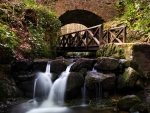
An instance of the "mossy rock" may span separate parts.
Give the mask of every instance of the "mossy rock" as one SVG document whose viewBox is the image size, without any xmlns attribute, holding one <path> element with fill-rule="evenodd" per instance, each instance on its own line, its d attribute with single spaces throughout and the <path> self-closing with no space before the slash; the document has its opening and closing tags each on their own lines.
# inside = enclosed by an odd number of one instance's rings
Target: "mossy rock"
<svg viewBox="0 0 150 113">
<path fill-rule="evenodd" d="M 69 76 L 68 74 L 69 78 L 68 76 L 67 87 L 66 91 L 67 89 L 67 91 L 71 91 L 71 90 L 76 88 L 77 87 L 81 88 L 82 87 L 84 83 L 84 79 L 82 74 L 78 72 L 70 72 Z"/>
<path fill-rule="evenodd" d="M 85 75 L 87 71 L 87 68 L 82 68 L 79 72 L 83 75 Z"/>
<path fill-rule="evenodd" d="M 66 99 L 70 99 L 68 100 L 76 98 L 81 96 L 81 88 L 83 87 L 84 83 L 84 79 L 82 74 L 78 72 L 70 72 L 70 75 L 69 73 L 67 82 L 66 91 Z"/>
<path fill-rule="evenodd" d="M 130 108 L 130 113 L 149 113 L 147 107 L 141 104 L 136 104 Z"/>
<path fill-rule="evenodd" d="M 130 67 L 130 61 L 126 59 L 119 59 L 119 62 L 123 67 L 124 68 Z"/>
<path fill-rule="evenodd" d="M 57 60 L 52 60 L 51 63 L 51 69 L 50 69 L 52 73 L 55 73 L 60 74 L 64 71 L 65 71 L 67 67 L 71 62 L 70 60 L 64 59 L 55 59 Z"/>
<path fill-rule="evenodd" d="M 123 97 L 118 101 L 117 106 L 119 109 L 120 110 L 128 110 L 133 106 L 138 103 L 141 103 L 141 101 L 139 97 L 135 95 L 128 95 Z"/>
<path fill-rule="evenodd" d="M 83 58 L 78 59 L 75 63 L 74 63 L 70 69 L 71 72 L 79 72 L 82 68 L 86 68 L 88 70 L 92 70 L 93 66 L 95 62 L 95 60 L 93 59 Z"/>
<path fill-rule="evenodd" d="M 118 89 L 129 88 L 134 88 L 135 85 L 136 87 L 136 83 L 137 81 L 140 77 L 139 73 L 132 68 L 130 67 L 128 67 L 123 74 L 119 76 L 118 83 L 118 87 L 117 85 Z"/>
<path fill-rule="evenodd" d="M 97 60 L 97 64 L 93 67 L 97 70 L 102 71 L 112 71 L 116 70 L 119 66 L 119 61 L 117 59 L 108 57 L 98 57 Z"/>
<path fill-rule="evenodd" d="M 102 73 L 94 72 L 89 72 L 86 77 L 86 85 L 87 89 L 91 90 L 95 90 L 97 87 L 98 86 L 102 87 L 104 90 L 112 90 L 115 86 L 115 82 L 116 78 L 114 73 L 104 73 L 106 74 Z"/>
<path fill-rule="evenodd" d="M 55 73 L 52 73 L 52 77 L 51 78 L 52 82 L 53 82 L 57 79 L 59 75 Z"/>
</svg>

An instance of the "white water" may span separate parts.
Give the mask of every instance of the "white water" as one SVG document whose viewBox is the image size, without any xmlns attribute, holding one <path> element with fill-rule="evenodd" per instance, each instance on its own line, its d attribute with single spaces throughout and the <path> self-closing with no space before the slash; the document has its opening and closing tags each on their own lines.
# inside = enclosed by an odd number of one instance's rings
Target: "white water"
<svg viewBox="0 0 150 113">
<path fill-rule="evenodd" d="M 82 95 L 83 101 L 82 102 L 82 106 L 86 105 L 86 78 L 85 76 L 84 85 L 82 89 Z"/>
<path fill-rule="evenodd" d="M 37 81 L 40 83 L 38 84 L 41 84 L 42 86 L 44 87 L 42 87 L 44 91 L 44 95 L 47 96 L 47 91 L 51 89 L 52 84 L 51 77 L 52 76 L 50 72 L 50 62 L 48 62 L 46 68 L 45 73 L 40 72 L 36 74 L 39 76 L 35 79 L 34 84 L 33 97 L 34 102 L 35 100 L 36 93 Z"/>
<path fill-rule="evenodd" d="M 91 72 L 97 72 L 96 68 L 95 70 L 94 68 L 94 66 Z"/>
<path fill-rule="evenodd" d="M 71 67 L 73 64 L 74 63 L 70 64 L 67 68 L 66 71 L 62 72 L 58 79 L 54 82 L 52 86 L 47 100 L 44 101 L 39 108 L 31 110 L 32 111 L 25 112 L 28 113 L 52 113 L 61 111 L 62 113 L 63 111 L 66 112 L 64 111 L 68 109 L 65 107 L 61 107 L 59 106 L 63 106 L 64 102 L 64 98 L 66 89 L 66 85 L 69 73 L 69 71 Z"/>
</svg>

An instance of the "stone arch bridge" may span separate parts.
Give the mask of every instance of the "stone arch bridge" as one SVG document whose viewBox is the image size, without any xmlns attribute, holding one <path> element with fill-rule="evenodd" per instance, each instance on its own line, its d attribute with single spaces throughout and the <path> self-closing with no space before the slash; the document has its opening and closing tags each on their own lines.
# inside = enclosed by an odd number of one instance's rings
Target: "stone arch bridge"
<svg viewBox="0 0 150 113">
<path fill-rule="evenodd" d="M 116 1 L 118 0 L 56 0 L 52 5 L 51 7 L 53 11 L 57 14 L 62 24 L 62 26 L 67 25 L 65 24 L 76 23 L 81 24 L 87 27 L 95 26 L 96 25 L 101 24 L 105 21 L 107 21 L 111 19 L 117 15 L 118 13 L 116 7 Z"/>
</svg>

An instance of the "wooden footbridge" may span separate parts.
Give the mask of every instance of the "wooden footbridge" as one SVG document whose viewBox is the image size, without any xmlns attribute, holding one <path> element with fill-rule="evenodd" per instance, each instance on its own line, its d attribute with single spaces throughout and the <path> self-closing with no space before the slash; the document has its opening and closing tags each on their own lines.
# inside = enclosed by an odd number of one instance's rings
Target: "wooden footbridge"
<svg viewBox="0 0 150 113">
<path fill-rule="evenodd" d="M 98 48 L 102 45 L 112 43 L 125 43 L 126 41 L 126 26 L 122 26 L 114 28 L 111 28 L 107 30 L 103 30 L 103 26 L 101 25 L 96 25 L 98 26 L 91 27 L 87 29 L 74 32 L 62 35 L 63 36 L 60 36 L 59 44 L 60 48 L 59 46 L 60 51 L 94 51 L 98 50 Z"/>
</svg>

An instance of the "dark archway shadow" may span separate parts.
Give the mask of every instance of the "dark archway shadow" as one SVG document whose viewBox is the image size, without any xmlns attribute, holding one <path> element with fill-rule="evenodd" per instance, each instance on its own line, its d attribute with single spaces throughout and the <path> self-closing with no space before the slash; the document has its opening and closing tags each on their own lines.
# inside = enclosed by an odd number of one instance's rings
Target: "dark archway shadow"
<svg viewBox="0 0 150 113">
<path fill-rule="evenodd" d="M 104 21 L 102 18 L 95 14 L 89 11 L 85 10 L 75 9 L 77 10 L 69 10 L 67 11 L 59 17 L 60 22 L 61 20 L 62 26 L 63 26 L 67 24 L 76 23 L 77 23 L 87 26 L 85 27 L 90 27 L 100 24 L 102 24 Z"/>
</svg>

